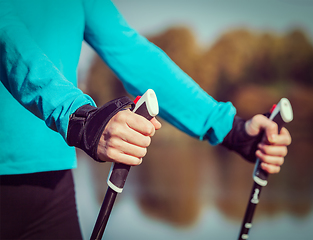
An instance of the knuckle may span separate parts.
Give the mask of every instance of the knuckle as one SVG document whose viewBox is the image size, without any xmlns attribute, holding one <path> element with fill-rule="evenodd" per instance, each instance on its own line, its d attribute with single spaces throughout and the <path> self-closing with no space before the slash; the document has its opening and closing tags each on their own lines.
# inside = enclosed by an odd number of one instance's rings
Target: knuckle
<svg viewBox="0 0 313 240">
<path fill-rule="evenodd" d="M 128 116 L 127 111 L 120 111 L 116 114 L 115 114 L 113 118 L 114 118 L 114 121 L 119 122 L 126 122 L 127 116 L 127 114 Z"/>
<path fill-rule="evenodd" d="M 272 174 L 279 173 L 280 171 L 280 167 L 276 166 L 272 166 L 274 167 L 269 168 L 268 171 L 271 175 Z"/>
<path fill-rule="evenodd" d="M 291 145 L 292 141 L 292 138 L 290 137 L 287 143 L 288 146 Z"/>
<path fill-rule="evenodd" d="M 146 156 L 147 152 L 147 148 L 140 148 L 137 152 L 136 157 L 139 158 L 144 158 L 142 157 Z"/>
<path fill-rule="evenodd" d="M 115 135 L 116 135 L 117 128 L 114 126 L 116 124 L 108 124 L 106 128 L 106 135 L 109 137 Z"/>
<path fill-rule="evenodd" d="M 276 167 L 275 169 L 275 173 L 279 173 L 281 169 L 280 167 Z"/>
<path fill-rule="evenodd" d="M 285 128 L 286 132 L 285 136 L 286 138 L 286 145 L 289 146 L 292 142 L 292 138 L 288 130 L 286 129 Z"/>
<path fill-rule="evenodd" d="M 259 148 L 265 155 L 269 150 L 269 145 L 265 144 L 263 144 L 261 148 Z"/>
<path fill-rule="evenodd" d="M 115 150 L 112 148 L 108 148 L 106 151 L 106 155 L 109 159 L 114 160 L 116 155 Z"/>
<path fill-rule="evenodd" d="M 288 150 L 286 146 L 283 151 L 282 157 L 283 155 L 284 157 L 288 154 Z"/>
<path fill-rule="evenodd" d="M 270 120 L 268 120 L 267 124 L 265 126 L 266 132 L 267 130 L 267 139 L 269 136 L 268 134 L 271 133 L 275 133 L 277 132 L 278 134 L 278 125 L 274 122 Z"/>
<path fill-rule="evenodd" d="M 123 133 L 123 130 L 121 126 L 112 126 L 110 129 L 110 136 L 115 137 L 121 137 Z"/>
<path fill-rule="evenodd" d="M 268 156 L 264 154 L 261 158 L 262 161 L 266 163 L 269 163 L 269 157 Z"/>
<path fill-rule="evenodd" d="M 131 162 L 131 165 L 136 166 L 140 165 L 142 163 L 142 159 L 143 158 L 139 157 L 135 159 Z"/>
<path fill-rule="evenodd" d="M 110 146 L 112 148 L 120 148 L 120 144 L 121 146 L 119 139 L 114 137 L 113 137 L 109 139 L 108 142 L 108 146 Z"/>
<path fill-rule="evenodd" d="M 152 123 L 146 119 L 145 119 L 143 123 L 142 121 L 142 133 L 147 136 L 151 136 L 154 133 L 155 129 Z"/>
<path fill-rule="evenodd" d="M 252 121 L 259 121 L 263 119 L 265 117 L 263 115 L 259 114 L 256 115 L 252 117 Z"/>
<path fill-rule="evenodd" d="M 276 122 L 271 121 L 270 124 L 269 128 L 270 127 L 274 132 L 274 130 L 278 132 L 278 126 Z"/>
<path fill-rule="evenodd" d="M 253 116 L 251 120 L 253 124 L 259 125 L 259 123 L 261 123 L 265 121 L 269 121 L 268 118 L 261 114 L 256 114 L 258 115 Z"/>
<path fill-rule="evenodd" d="M 150 136 L 153 132 L 153 126 L 152 128 L 151 124 L 147 124 L 145 125 L 143 130 L 146 135 Z"/>
<path fill-rule="evenodd" d="M 148 147 L 149 146 L 151 142 L 151 138 L 147 136 L 147 137 L 144 138 L 143 145 L 144 147 Z"/>
<path fill-rule="evenodd" d="M 139 153 L 139 156 L 137 157 L 142 158 L 147 154 L 147 148 L 142 148 Z"/>
</svg>

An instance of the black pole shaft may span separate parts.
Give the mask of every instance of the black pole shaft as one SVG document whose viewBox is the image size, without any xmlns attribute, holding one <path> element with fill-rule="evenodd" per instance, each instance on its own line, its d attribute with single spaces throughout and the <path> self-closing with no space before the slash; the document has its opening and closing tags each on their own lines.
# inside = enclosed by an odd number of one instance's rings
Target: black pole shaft
<svg viewBox="0 0 313 240">
<path fill-rule="evenodd" d="M 117 195 L 117 192 L 116 192 L 109 187 L 108 188 L 106 194 L 99 213 L 98 216 L 96 223 L 91 236 L 90 240 L 101 240 L 110 215 L 112 209 Z"/>
<path fill-rule="evenodd" d="M 246 209 L 245 215 L 242 224 L 241 229 L 238 240 L 241 240 L 248 239 L 249 235 L 249 231 L 252 226 L 252 221 L 256 207 L 259 201 L 260 194 L 262 189 L 262 186 L 261 186 L 255 182 L 254 183 L 251 192 L 250 196 L 250 200 Z"/>
</svg>

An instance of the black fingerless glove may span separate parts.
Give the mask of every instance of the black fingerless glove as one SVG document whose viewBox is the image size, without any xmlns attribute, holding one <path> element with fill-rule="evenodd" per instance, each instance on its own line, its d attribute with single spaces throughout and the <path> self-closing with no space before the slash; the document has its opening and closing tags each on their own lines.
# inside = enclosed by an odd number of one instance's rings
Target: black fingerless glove
<svg viewBox="0 0 313 240">
<path fill-rule="evenodd" d="M 107 103 L 100 108 L 95 107 L 90 105 L 84 105 L 77 109 L 70 117 L 67 135 L 67 142 L 69 146 L 74 146 L 79 148 L 85 151 L 92 158 L 97 161 L 101 161 L 98 157 L 97 152 L 97 148 L 103 131 L 106 125 L 113 116 L 121 110 L 125 108 L 126 106 L 131 105 L 132 109 L 135 106 L 134 102 L 127 97 L 122 97 L 111 101 Z"/>
<path fill-rule="evenodd" d="M 253 163 L 256 161 L 256 157 L 255 153 L 257 149 L 257 145 L 259 144 L 262 139 L 263 135 L 263 131 L 261 131 L 258 135 L 254 136 L 252 136 L 248 135 L 245 129 L 245 125 L 246 121 L 237 116 L 235 116 L 232 129 L 231 130 L 226 136 L 221 144 L 223 146 L 238 153 L 248 161 Z"/>
</svg>

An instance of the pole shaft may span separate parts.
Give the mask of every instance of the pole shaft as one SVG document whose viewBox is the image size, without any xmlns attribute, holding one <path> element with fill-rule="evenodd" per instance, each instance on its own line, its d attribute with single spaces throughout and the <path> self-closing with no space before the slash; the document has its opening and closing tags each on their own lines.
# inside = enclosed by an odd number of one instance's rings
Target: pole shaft
<svg viewBox="0 0 313 240">
<path fill-rule="evenodd" d="M 252 226 L 252 221 L 253 217 L 256 207 L 259 202 L 259 199 L 262 188 L 262 186 L 261 186 L 255 182 L 254 183 L 251 192 L 250 196 L 250 200 L 246 209 L 245 215 L 242 224 L 240 233 L 238 239 L 241 240 L 248 239 L 248 235 L 249 231 Z"/>
<path fill-rule="evenodd" d="M 98 216 L 96 223 L 91 236 L 90 240 L 101 240 L 110 215 L 112 209 L 117 195 L 117 192 L 108 187 L 106 194 L 99 213 Z"/>
</svg>

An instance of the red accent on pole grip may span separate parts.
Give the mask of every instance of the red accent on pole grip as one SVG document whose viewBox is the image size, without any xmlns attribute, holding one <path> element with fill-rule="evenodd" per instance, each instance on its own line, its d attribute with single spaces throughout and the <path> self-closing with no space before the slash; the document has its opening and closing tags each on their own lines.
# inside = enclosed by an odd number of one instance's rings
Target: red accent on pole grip
<svg viewBox="0 0 313 240">
<path fill-rule="evenodd" d="M 141 97 L 142 96 L 137 96 L 133 102 L 136 104 L 139 100 Z"/>
<path fill-rule="evenodd" d="M 273 112 L 277 105 L 278 104 L 274 104 L 271 109 L 270 112 L 271 114 Z"/>
</svg>

